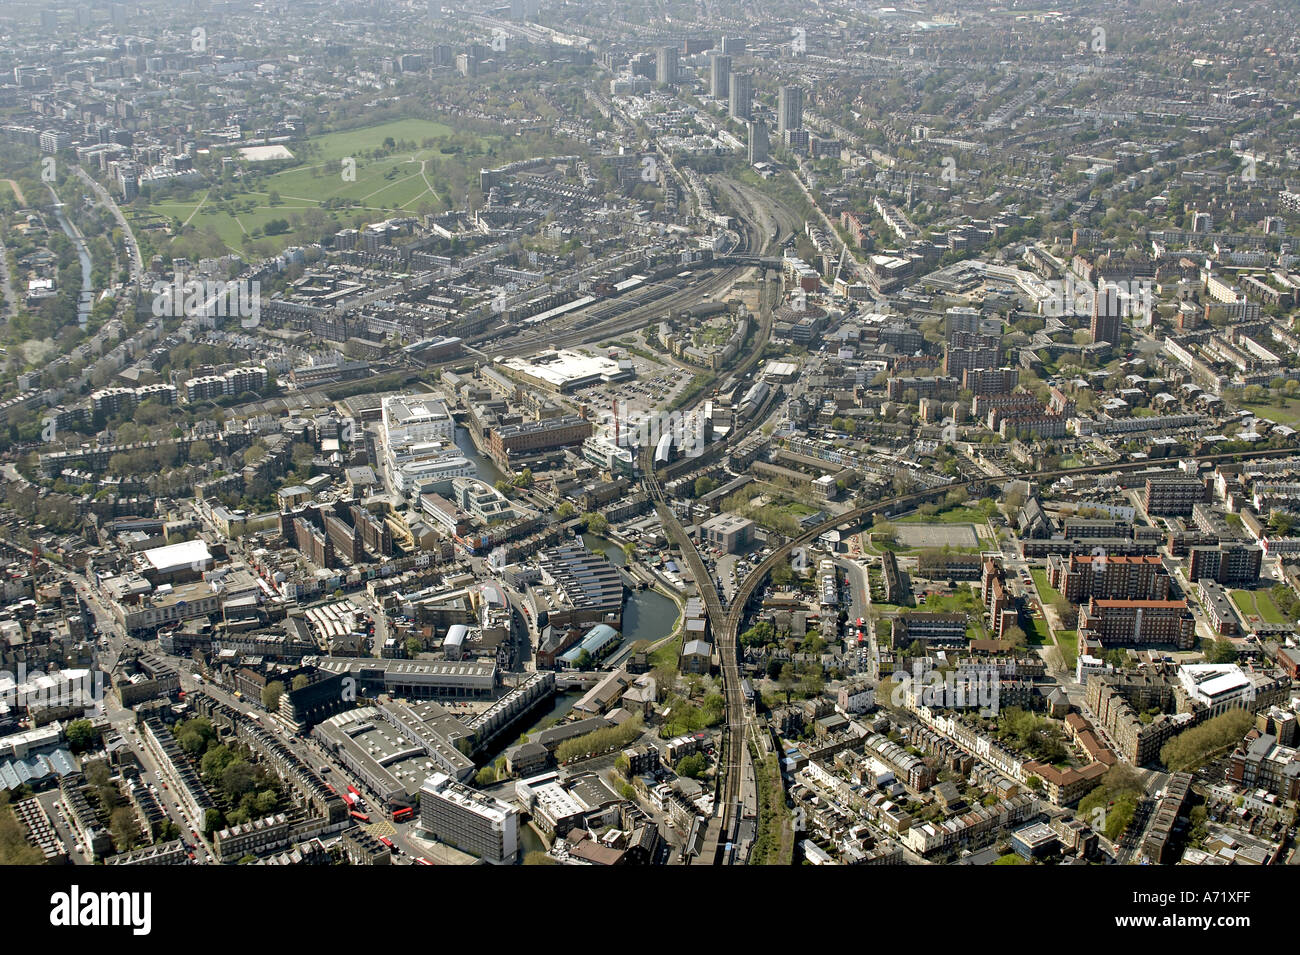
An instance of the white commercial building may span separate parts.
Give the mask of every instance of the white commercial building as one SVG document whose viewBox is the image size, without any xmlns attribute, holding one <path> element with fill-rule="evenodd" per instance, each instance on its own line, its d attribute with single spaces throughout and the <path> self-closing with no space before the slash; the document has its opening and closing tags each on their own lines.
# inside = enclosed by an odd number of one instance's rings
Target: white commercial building
<svg viewBox="0 0 1300 955">
<path fill-rule="evenodd" d="M 393 448 L 422 442 L 439 441 L 451 442 L 454 437 L 454 421 L 444 401 L 427 395 L 400 395 L 386 397 L 382 403 L 382 421 L 386 447 Z"/>
<path fill-rule="evenodd" d="M 461 454 L 448 451 L 438 456 L 422 460 L 411 461 L 399 465 L 392 470 L 393 487 L 398 492 L 407 495 L 432 491 L 442 493 L 449 490 L 453 479 L 476 476 L 475 466 Z"/>
<path fill-rule="evenodd" d="M 186 571 L 198 572 L 212 568 L 213 560 L 206 543 L 199 538 L 144 551 L 143 556 L 147 569 L 159 575 L 168 575 Z"/>
<path fill-rule="evenodd" d="M 445 773 L 435 773 L 426 780 L 420 791 L 420 826 L 442 842 L 494 864 L 512 864 L 518 852 L 518 811 L 506 803 L 457 782 Z"/>
<path fill-rule="evenodd" d="M 1179 681 L 1190 698 L 1208 707 L 1212 715 L 1217 715 L 1237 707 L 1250 707 L 1256 697 L 1256 685 L 1240 666 L 1233 664 L 1192 664 L 1180 667 L 1178 673 Z"/>
</svg>

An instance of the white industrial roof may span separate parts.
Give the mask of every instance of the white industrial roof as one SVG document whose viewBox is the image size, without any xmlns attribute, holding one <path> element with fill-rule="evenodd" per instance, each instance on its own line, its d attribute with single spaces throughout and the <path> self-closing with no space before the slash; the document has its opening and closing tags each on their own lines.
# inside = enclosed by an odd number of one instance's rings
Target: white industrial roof
<svg viewBox="0 0 1300 955">
<path fill-rule="evenodd" d="M 212 559 L 206 543 L 201 539 L 193 540 L 151 549 L 144 551 L 144 557 L 155 570 L 163 573 L 178 570 L 188 566 L 200 570 Z"/>
</svg>

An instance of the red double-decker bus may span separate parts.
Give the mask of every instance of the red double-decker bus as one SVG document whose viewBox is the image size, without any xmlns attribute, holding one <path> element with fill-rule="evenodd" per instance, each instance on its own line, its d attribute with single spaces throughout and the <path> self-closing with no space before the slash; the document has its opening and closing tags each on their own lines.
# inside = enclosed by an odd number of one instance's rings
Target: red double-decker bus
<svg viewBox="0 0 1300 955">
<path fill-rule="evenodd" d="M 370 817 L 366 814 L 355 810 L 350 812 L 350 816 L 359 822 L 368 823 L 370 822 Z"/>
<path fill-rule="evenodd" d="M 411 807 L 403 807 L 393 811 L 392 818 L 394 822 L 400 822 L 408 820 L 414 816 L 414 809 Z"/>
</svg>

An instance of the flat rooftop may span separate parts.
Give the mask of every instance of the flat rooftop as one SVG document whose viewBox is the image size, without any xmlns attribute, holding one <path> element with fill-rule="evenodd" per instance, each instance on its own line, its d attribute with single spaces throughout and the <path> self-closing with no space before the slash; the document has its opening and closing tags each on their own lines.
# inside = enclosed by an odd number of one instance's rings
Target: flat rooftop
<svg viewBox="0 0 1300 955">
<path fill-rule="evenodd" d="M 197 570 L 210 566 L 212 557 L 205 541 L 196 539 L 150 549 L 144 552 L 144 557 L 149 566 L 162 574 L 190 568 Z"/>
<path fill-rule="evenodd" d="M 615 360 L 571 350 L 552 350 L 530 357 L 514 357 L 501 360 L 500 364 L 506 368 L 547 383 L 558 389 L 574 387 L 580 383 L 598 380 L 608 381 L 631 374 L 630 369 L 622 366 Z"/>
</svg>

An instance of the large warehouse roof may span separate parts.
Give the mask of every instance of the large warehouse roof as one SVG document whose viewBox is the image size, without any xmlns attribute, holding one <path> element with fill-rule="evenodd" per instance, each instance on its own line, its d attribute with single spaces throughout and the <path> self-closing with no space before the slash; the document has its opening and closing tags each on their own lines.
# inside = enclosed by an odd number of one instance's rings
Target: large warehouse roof
<svg viewBox="0 0 1300 955">
<path fill-rule="evenodd" d="M 204 540 L 196 539 L 144 551 L 144 557 L 151 567 L 161 573 L 169 573 L 187 568 L 204 569 L 210 565 L 212 557 Z"/>
</svg>

